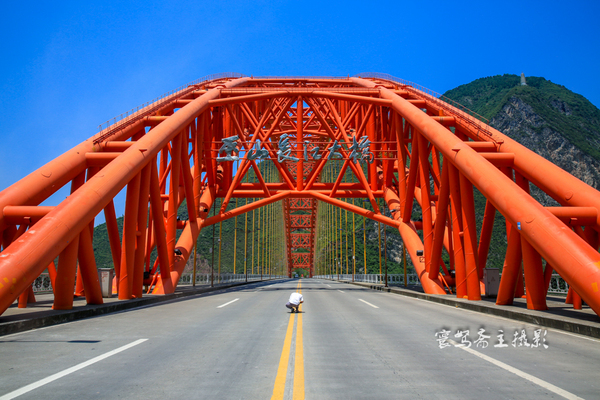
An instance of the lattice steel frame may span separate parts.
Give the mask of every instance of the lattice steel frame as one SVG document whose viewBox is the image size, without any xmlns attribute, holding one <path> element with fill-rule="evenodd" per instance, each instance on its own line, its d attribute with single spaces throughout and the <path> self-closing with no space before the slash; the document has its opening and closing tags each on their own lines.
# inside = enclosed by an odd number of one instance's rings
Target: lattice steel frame
<svg viewBox="0 0 600 400">
<path fill-rule="evenodd" d="M 102 303 L 92 244 L 93 223 L 97 214 L 104 210 L 116 274 L 119 299 L 141 297 L 144 282 L 152 285 L 154 294 L 173 293 L 201 228 L 277 201 L 283 201 L 288 255 L 288 273 L 300 266 L 313 270 L 316 207 L 322 201 L 398 228 L 426 293 L 444 294 L 452 286 L 457 296 L 480 300 L 483 284 L 482 280 L 496 210 L 505 217 L 508 245 L 497 304 L 509 304 L 526 289 L 528 308 L 545 310 L 547 289 L 553 270 L 569 282 L 575 306 L 583 300 L 600 314 L 600 284 L 599 223 L 600 193 L 556 166 L 465 112 L 414 86 L 381 75 L 370 78 L 224 78 L 198 83 L 133 114 L 124 123 L 111 126 L 1 192 L 0 313 L 18 297 L 24 303 L 33 296 L 30 284 L 48 267 L 55 294 L 54 309 L 72 308 L 74 287 L 92 304 Z M 364 170 L 347 157 L 352 135 L 369 138 L 376 161 Z M 256 147 L 258 139 L 279 173 L 279 182 L 265 182 L 256 163 L 244 157 L 248 150 Z M 327 149 L 335 140 L 342 144 L 343 166 L 335 182 L 323 182 L 320 176 L 329 154 Z M 222 138 L 238 135 L 241 162 L 236 174 L 231 162 L 216 162 Z M 277 162 L 278 139 L 285 133 L 292 136 L 297 163 Z M 127 185 L 122 243 L 117 228 L 113 199 Z M 481 233 L 476 232 L 473 186 L 487 198 Z M 530 182 L 555 199 L 562 207 L 544 207 L 529 195 Z M 39 205 L 59 188 L 71 183 L 71 195 L 54 208 Z M 310 254 L 291 251 L 300 238 L 293 233 L 294 226 L 310 231 Z M 262 200 L 225 212 L 226 206 L 233 197 L 254 197 Z M 304 141 L 321 149 L 323 159 L 304 161 Z M 339 200 L 347 197 L 368 198 L 374 212 Z M 219 214 L 208 219 L 208 211 L 217 197 L 224 198 Z M 383 197 L 394 218 L 384 217 L 374 199 Z M 177 221 L 177 209 L 186 199 L 189 221 Z M 241 179 L 253 167 L 259 183 L 245 183 Z M 415 199 L 422 212 L 422 221 L 410 220 Z M 345 183 L 341 179 L 348 168 L 359 182 Z M 157 262 L 151 265 L 149 255 L 155 247 L 158 252 Z M 442 248 L 450 255 L 450 263 L 442 262 Z M 309 217 L 295 217 L 303 209 Z M 294 220 L 310 221 L 296 226 Z"/>
</svg>

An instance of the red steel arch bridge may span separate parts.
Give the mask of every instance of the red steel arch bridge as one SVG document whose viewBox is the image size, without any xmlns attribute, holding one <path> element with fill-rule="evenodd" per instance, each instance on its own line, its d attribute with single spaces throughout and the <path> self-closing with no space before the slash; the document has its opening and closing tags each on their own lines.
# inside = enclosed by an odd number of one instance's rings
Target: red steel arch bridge
<svg viewBox="0 0 600 400">
<path fill-rule="evenodd" d="M 286 258 L 285 275 L 300 267 L 314 273 L 316 240 L 329 220 L 318 220 L 318 207 L 337 207 L 398 229 L 425 292 L 480 300 L 495 215 L 499 213 L 505 218 L 507 247 L 497 304 L 511 304 L 514 297 L 526 293 L 528 309 L 544 310 L 551 273 L 559 273 L 570 286 L 574 304 L 583 301 L 600 314 L 599 192 L 481 121 L 478 116 L 418 85 L 385 75 L 369 73 L 353 77 L 250 77 L 233 74 L 216 75 L 197 81 L 104 125 L 97 134 L 0 192 L 0 314 L 19 297 L 25 304 L 32 295 L 31 284 L 46 269 L 52 281 L 55 309 L 71 309 L 76 283 L 90 305 L 103 303 L 92 243 L 94 221 L 99 212 L 105 215 L 120 300 L 141 297 L 145 283 L 155 295 L 174 292 L 202 229 L 267 205 L 280 204 Z M 121 239 L 118 231 L 113 198 L 126 187 L 126 201 Z M 55 207 L 40 206 L 44 200 L 68 184 L 72 193 Z M 556 207 L 544 207 L 529 194 L 533 184 L 560 204 Z M 474 187 L 487 199 L 483 215 L 475 216 Z M 189 220 L 179 221 L 176 213 L 185 200 Z M 233 199 L 253 198 L 257 200 L 231 209 Z M 367 207 L 346 199 L 366 199 Z M 378 199 L 383 199 L 389 212 L 383 213 Z M 476 231 L 476 217 L 483 221 L 480 232 Z M 422 218 L 413 220 L 413 209 L 419 210 Z M 154 263 L 149 256 L 154 249 L 158 254 Z M 270 167 L 268 177 L 261 165 Z"/>
</svg>

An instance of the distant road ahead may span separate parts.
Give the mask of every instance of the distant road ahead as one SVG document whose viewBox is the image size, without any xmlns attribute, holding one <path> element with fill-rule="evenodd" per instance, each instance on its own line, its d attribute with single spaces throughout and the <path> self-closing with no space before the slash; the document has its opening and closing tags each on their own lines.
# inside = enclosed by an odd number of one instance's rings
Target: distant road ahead
<svg viewBox="0 0 600 400">
<path fill-rule="evenodd" d="M 46 328 L 0 338 L 0 399 L 161 399 L 178 398 L 201 399 L 267 399 L 271 398 L 344 399 L 391 399 L 440 398 L 447 399 L 600 398 L 600 341 L 564 333 L 535 326 L 387 293 L 376 292 L 352 285 L 322 280 L 302 279 L 250 285 L 184 300 Z M 284 305 L 292 292 L 300 289 L 305 299 L 301 314 L 290 314 Z M 461 340 L 455 333 L 468 330 L 469 349 L 455 347 Z M 502 330 L 506 347 L 495 347 Z M 540 340 L 534 342 L 534 330 L 540 329 Z M 518 334 L 517 347 L 511 345 L 516 330 Z M 441 340 L 445 329 L 449 340 Z M 524 329 L 528 346 L 521 337 Z M 439 343 L 450 345 L 441 350 Z"/>
</svg>

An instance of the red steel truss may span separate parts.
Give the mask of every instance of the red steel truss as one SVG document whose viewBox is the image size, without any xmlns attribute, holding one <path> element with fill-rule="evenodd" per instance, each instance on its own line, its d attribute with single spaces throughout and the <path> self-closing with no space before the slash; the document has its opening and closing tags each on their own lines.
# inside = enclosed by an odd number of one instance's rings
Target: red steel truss
<svg viewBox="0 0 600 400">
<path fill-rule="evenodd" d="M 312 228 L 312 224 L 313 216 L 309 214 L 310 215 L 290 215 L 291 228 L 294 229 L 308 229 Z M 308 212 L 311 209 L 307 209 Z"/>
<path fill-rule="evenodd" d="M 308 253 L 292 253 L 292 259 L 294 267 L 295 268 L 301 268 L 310 269 L 311 267 L 311 261 L 310 254 Z"/>
<path fill-rule="evenodd" d="M 310 249 L 311 245 L 311 236 L 313 235 L 309 234 L 300 233 L 298 234 L 293 234 L 291 235 L 292 241 L 291 247 L 294 248 L 299 248 Z"/>
<path fill-rule="evenodd" d="M 293 211 L 302 210 L 306 210 L 311 208 L 313 204 L 313 200 L 311 199 L 299 198 L 291 198 L 293 199 L 288 199 L 289 203 L 290 210 Z"/>
<path fill-rule="evenodd" d="M 554 270 L 568 282 L 576 305 L 582 299 L 600 314 L 599 192 L 464 111 L 411 84 L 388 77 L 372 75 L 368 78 L 217 78 L 198 83 L 141 110 L 88 139 L 0 193 L 0 313 L 19 297 L 24 304 L 31 298 L 31 283 L 47 268 L 53 284 L 55 310 L 72 308 L 74 286 L 92 304 L 102 303 L 92 244 L 94 217 L 104 211 L 120 299 L 141 297 L 143 284 L 150 284 L 154 294 L 173 293 L 201 228 L 281 200 L 285 223 L 289 275 L 294 268 L 307 268 L 313 274 L 317 207 L 321 201 L 398 228 L 426 293 L 444 294 L 449 286 L 457 296 L 479 301 L 495 215 L 499 212 L 506 220 L 507 248 L 497 304 L 509 304 L 525 291 L 529 308 L 544 310 L 550 276 Z M 126 186 L 126 199 L 122 240 L 119 235 L 113 199 Z M 54 208 L 39 205 L 57 190 L 70 183 L 71 195 Z M 476 231 L 474 187 L 487 199 L 480 232 Z M 561 206 L 545 208 L 529 194 L 533 184 L 553 198 Z M 327 162 L 335 158 L 343 162 L 337 178 L 325 181 L 321 173 Z M 257 165 L 261 162 L 273 163 L 279 175 L 278 182 L 266 182 Z M 261 199 L 231 210 L 226 208 L 234 196 Z M 372 211 L 338 199 L 343 198 L 367 198 Z M 177 221 L 177 210 L 186 199 L 189 221 Z M 208 212 L 218 196 L 224 201 L 218 214 L 208 218 Z M 393 218 L 382 215 L 375 199 L 384 198 Z M 252 168 L 259 182 L 245 182 L 243 178 Z M 421 211 L 422 220 L 411 220 L 415 208 Z M 358 155 L 355 144 L 370 142 Z M 159 258 L 151 264 L 150 254 L 156 248 Z M 347 170 L 354 176 L 352 182 L 343 182 Z M 240 157 L 237 170 L 230 159 Z M 443 262 L 442 252 L 449 254 L 449 262 Z"/>
</svg>

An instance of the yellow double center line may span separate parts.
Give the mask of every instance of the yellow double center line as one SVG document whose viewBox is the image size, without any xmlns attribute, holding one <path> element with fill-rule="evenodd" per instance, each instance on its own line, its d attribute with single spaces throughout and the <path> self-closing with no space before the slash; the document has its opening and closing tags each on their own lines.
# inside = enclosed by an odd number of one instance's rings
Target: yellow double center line
<svg viewBox="0 0 600 400">
<path fill-rule="evenodd" d="M 288 371 L 295 320 L 295 316 L 298 316 L 296 327 L 295 344 L 295 350 L 293 376 L 293 399 L 304 399 L 305 394 L 304 385 L 304 371 L 303 348 L 302 319 L 301 308 L 301 303 L 297 314 L 292 313 L 289 320 L 282 352 L 273 390 L 272 400 L 283 399 L 285 391 L 287 373 Z M 298 293 L 301 293 L 301 281 L 299 281 L 297 288 Z"/>
</svg>

